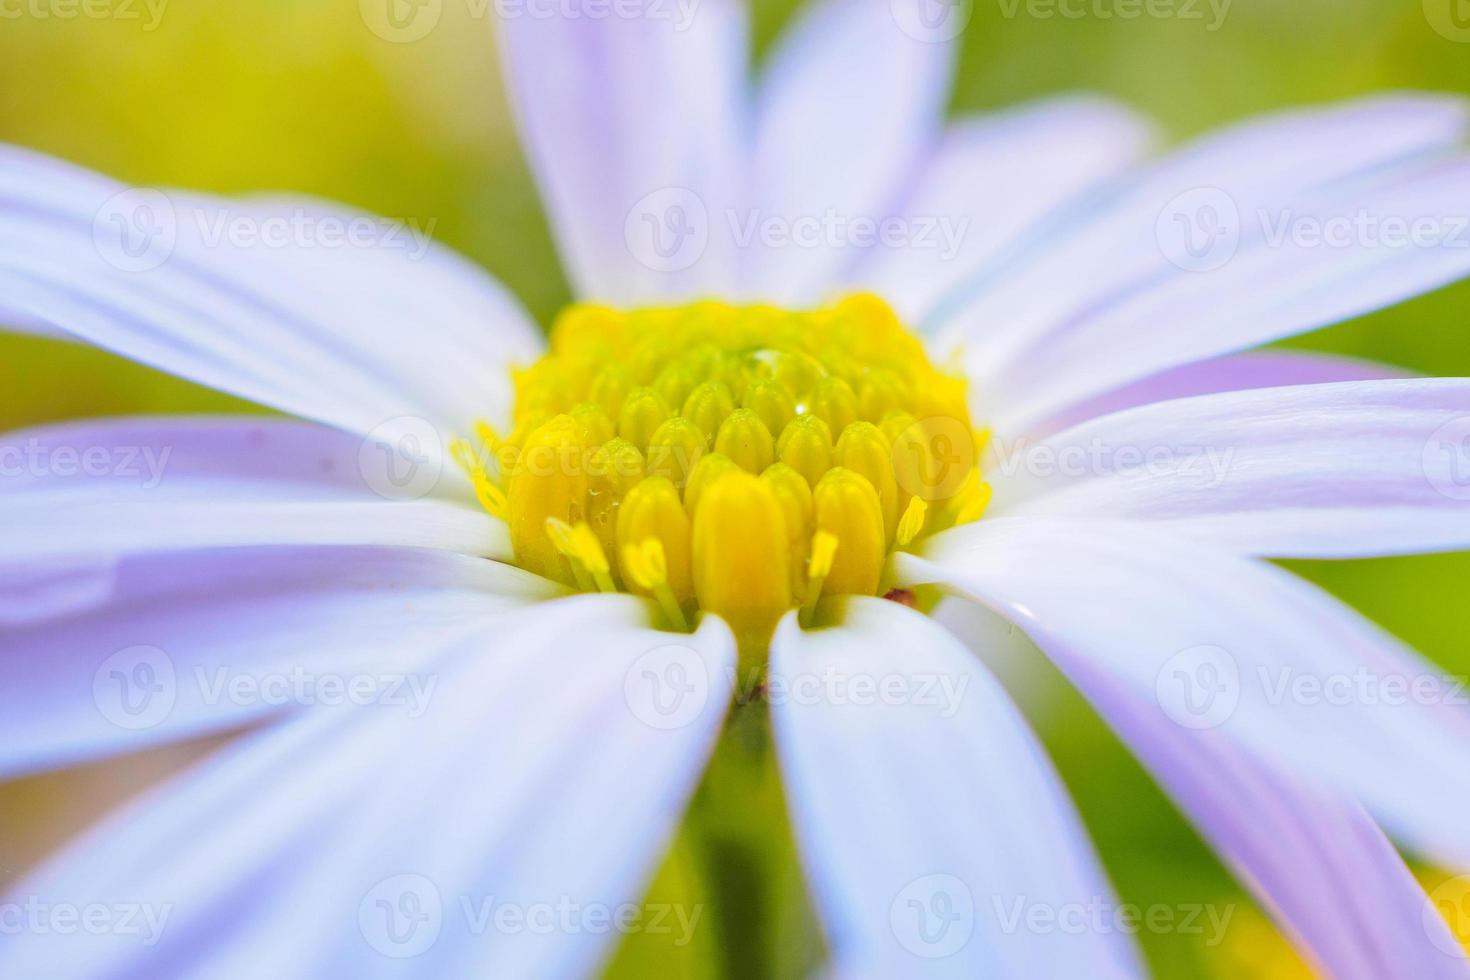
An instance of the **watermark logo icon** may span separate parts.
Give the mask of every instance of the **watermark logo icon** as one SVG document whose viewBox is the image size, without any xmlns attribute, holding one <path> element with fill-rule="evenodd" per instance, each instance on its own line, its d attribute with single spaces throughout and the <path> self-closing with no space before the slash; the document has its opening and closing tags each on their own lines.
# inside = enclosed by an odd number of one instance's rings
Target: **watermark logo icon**
<svg viewBox="0 0 1470 980">
<path fill-rule="evenodd" d="M 968 886 L 958 877 L 948 874 L 931 874 L 916 879 L 904 887 L 890 905 L 890 925 L 895 936 L 904 949 L 917 956 L 929 959 L 943 958 L 955 954 L 968 943 L 974 931 L 975 915 L 973 896 Z"/>
<path fill-rule="evenodd" d="M 377 952 L 390 958 L 403 959 L 420 956 L 436 943 L 443 925 L 443 902 L 437 886 L 427 877 L 417 874 L 401 874 L 384 879 L 368 891 L 360 902 L 358 917 L 360 931 L 366 941 Z"/>
<path fill-rule="evenodd" d="M 1422 0 L 1424 16 L 1432 29 L 1446 39 L 1459 43 L 1470 43 L 1470 0 Z"/>
<path fill-rule="evenodd" d="M 667 730 L 681 728 L 692 723 L 703 713 L 710 696 L 710 679 L 707 665 L 698 652 L 687 646 L 679 644 L 668 644 L 647 651 L 630 666 L 624 677 L 624 696 L 629 708 L 638 719 L 653 728 Z"/>
<path fill-rule="evenodd" d="M 365 482 L 378 495 L 390 500 L 413 500 L 423 498 L 435 489 L 442 474 L 445 448 L 437 428 L 425 418 L 404 416 L 389 420 L 375 427 L 365 437 L 359 448 L 359 470 Z"/>
<path fill-rule="evenodd" d="M 124 272 L 139 273 L 153 270 L 164 264 L 174 252 L 178 237 L 178 217 L 172 201 L 161 191 L 144 188 L 129 188 L 114 195 L 104 202 L 93 217 L 93 242 L 98 254 L 110 265 Z"/>
<path fill-rule="evenodd" d="M 411 43 L 423 39 L 437 26 L 442 15 L 443 0 L 359 0 L 359 11 L 365 25 L 378 37 L 392 43 Z"/>
<path fill-rule="evenodd" d="M 1241 685 L 1238 665 L 1233 656 L 1222 647 L 1211 645 L 1198 645 L 1180 651 L 1169 658 L 1156 676 L 1156 699 L 1169 718 L 1184 728 L 1200 730 L 1218 727 L 1230 718 L 1238 705 L 1241 694 Z"/>
<path fill-rule="evenodd" d="M 1470 416 L 1464 416 L 1445 423 L 1434 431 L 1424 445 L 1422 460 L 1423 470 L 1432 487 L 1446 498 L 1459 501 L 1470 501 Z"/>
<path fill-rule="evenodd" d="M 1470 875 L 1462 875 L 1444 881 L 1428 893 L 1422 912 L 1423 926 L 1432 943 L 1445 955 L 1470 960 Z"/>
<path fill-rule="evenodd" d="M 976 457 L 974 437 L 968 426 L 956 419 L 942 416 L 933 416 L 914 423 L 901 432 L 893 442 L 892 453 L 897 483 L 911 495 L 926 501 L 946 500 L 960 491 L 974 467 Z"/>
<path fill-rule="evenodd" d="M 1193 272 L 1209 272 L 1223 267 L 1234 257 L 1239 247 L 1242 226 L 1239 208 L 1231 196 L 1220 188 L 1204 187 L 1187 191 L 1172 198 L 1161 211 L 1156 221 L 1155 230 L 1156 241 L 1166 259 L 1180 269 Z"/>
<path fill-rule="evenodd" d="M 710 220 L 707 207 L 699 196 L 686 188 L 662 188 L 641 198 L 630 210 L 625 220 L 624 232 L 626 245 L 635 259 L 644 266 L 657 272 L 677 272 L 690 268 L 702 257 L 708 245 L 710 233 Z"/>
<path fill-rule="evenodd" d="M 167 653 L 158 647 L 139 645 L 119 650 L 104 660 L 95 673 L 93 681 L 94 704 L 108 721 L 121 728 L 138 731 L 152 728 L 166 720 L 174 708 L 177 697 L 177 675 L 174 663 Z"/>
<path fill-rule="evenodd" d="M 973 15 L 973 0 L 889 0 L 890 12 L 895 22 L 903 33 L 919 42 L 939 44 L 953 40 L 965 31 Z"/>
</svg>

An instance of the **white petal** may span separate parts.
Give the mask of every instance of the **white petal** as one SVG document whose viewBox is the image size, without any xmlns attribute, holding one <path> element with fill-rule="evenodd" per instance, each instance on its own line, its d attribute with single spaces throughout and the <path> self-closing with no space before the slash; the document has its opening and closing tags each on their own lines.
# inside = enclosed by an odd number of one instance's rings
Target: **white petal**
<svg viewBox="0 0 1470 980">
<path fill-rule="evenodd" d="M 1349 980 L 1374 980 L 1382 976 L 1466 977 L 1470 964 L 1446 953 L 1454 948 L 1449 930 L 1435 917 L 1426 918 L 1429 901 L 1397 852 L 1360 806 L 1342 795 L 1279 771 L 1214 730 L 1183 728 L 1165 713 L 1157 700 L 1142 697 L 1069 648 L 1049 646 L 1060 667 L 1149 770 L 1218 855 L 1276 919 L 1306 957 L 1329 976 Z M 1233 907 L 1211 904 L 1200 917 L 1201 932 L 1216 942 L 1232 928 Z"/>
<path fill-rule="evenodd" d="M 758 89 L 752 207 L 742 224 L 768 219 L 795 230 L 799 221 L 825 221 L 830 214 L 843 222 L 882 219 L 899 203 L 903 184 L 938 137 L 952 75 L 954 46 L 946 31 L 928 39 L 920 26 L 919 0 L 819 0 L 802 13 L 773 50 Z M 752 292 L 773 301 L 802 301 L 819 297 L 858 255 L 823 238 L 816 242 L 762 245 L 758 235 L 747 251 L 746 286 Z"/>
<path fill-rule="evenodd" d="M 319 201 L 230 200 L 186 192 L 132 188 L 49 158 L 12 148 L 0 148 L 0 321 L 41 322 L 165 371 L 292 413 L 363 434 L 401 417 L 422 418 L 443 429 L 465 431 L 476 417 L 503 418 L 513 397 L 508 367 L 538 356 L 540 337 L 512 298 L 484 273 L 429 241 L 421 229 L 330 209 Z"/>
<path fill-rule="evenodd" d="M 1021 625 L 1038 645 L 1057 661 L 1083 658 L 1135 697 L 1154 700 L 1184 729 L 1211 728 L 1278 765 L 1356 796 L 1398 839 L 1449 866 L 1470 867 L 1470 847 L 1458 816 L 1470 805 L 1470 715 L 1458 684 L 1327 594 L 1272 566 L 1213 551 L 1138 524 L 994 518 L 934 539 L 926 559 L 903 555 L 896 564 L 904 582 L 940 582 L 962 591 Z"/>
<path fill-rule="evenodd" d="M 948 633 L 920 614 L 881 599 L 849 600 L 837 627 L 804 633 L 789 617 L 775 635 L 768 687 L 786 789 L 802 855 L 824 923 L 838 976 L 932 975 L 999 978 L 1139 976 L 1143 972 L 1130 938 L 1118 930 L 1067 930 L 1038 939 L 1021 924 L 1038 908 L 1059 918 L 1110 900 L 1112 892 L 1083 829 L 1045 753 L 995 679 Z"/>
<path fill-rule="evenodd" d="M 497 558 L 510 557 L 506 526 L 462 495 L 461 476 L 429 449 L 438 437 L 426 428 L 410 456 L 402 443 L 387 446 L 320 426 L 272 419 L 161 417 L 61 425 L 11 434 L 0 439 L 0 465 L 6 469 L 8 491 L 0 500 L 0 563 L 56 560 L 131 552 L 248 545 L 390 545 L 442 549 Z"/>
<path fill-rule="evenodd" d="M 1014 432 L 1075 402 L 1168 368 L 1265 343 L 1377 310 L 1447 284 L 1470 273 L 1470 230 L 1457 215 L 1470 214 L 1470 157 L 1446 164 L 1432 163 L 1377 178 L 1374 184 L 1331 189 L 1275 214 L 1243 216 L 1240 246 L 1219 267 L 1198 271 L 1180 269 L 1134 292 L 1113 297 L 1065 324 L 1014 364 L 994 391 L 995 423 Z M 1313 223 L 1300 235 L 1283 232 L 1283 222 L 1317 222 L 1337 239 L 1319 240 Z M 1421 238 L 1413 237 L 1408 229 L 1418 222 L 1429 222 Z"/>
<path fill-rule="evenodd" d="M 1005 450 L 996 480 L 995 515 L 1143 520 L 1237 552 L 1278 557 L 1354 557 L 1470 548 L 1470 379 L 1402 379 L 1301 386 L 1216 394 L 1153 404 L 1096 419 L 1032 445 Z"/>
<path fill-rule="evenodd" d="M 1067 96 L 993 115 L 962 118 L 952 126 L 914 180 L 914 191 L 899 209 L 908 233 L 893 247 L 877 247 L 863 257 L 852 279 L 886 298 L 910 323 L 920 323 L 936 300 L 1009 245 L 1038 220 L 1136 162 L 1154 140 L 1154 126 L 1124 106 L 1095 96 Z"/>
<path fill-rule="evenodd" d="M 646 4 L 639 15 L 599 17 L 528 16 L 499 18 L 502 55 L 525 143 L 565 263 L 579 296 L 624 304 L 731 292 L 735 280 L 734 252 L 725 217 L 741 189 L 747 140 L 745 7 L 736 0 L 707 0 L 698 4 Z"/>
<path fill-rule="evenodd" d="M 661 634 L 642 627 L 643 606 L 629 597 L 580 597 L 530 610 L 476 633 L 430 668 L 438 682 L 423 714 L 386 707 L 308 715 L 294 723 L 248 737 L 180 777 L 52 862 L 15 891 L 49 901 L 132 902 L 171 911 L 161 939 L 146 947 L 137 936 L 23 934 L 0 948 L 0 973 L 68 978 L 181 973 L 201 978 L 274 977 L 572 976 L 590 974 L 620 936 L 613 917 L 624 903 L 635 903 L 680 817 L 725 714 L 734 662 L 733 638 L 715 619 L 694 636 Z M 659 716 L 635 713 L 643 670 L 661 678 L 672 663 L 702 674 L 701 702 L 677 727 L 656 727 Z M 633 905 L 643 924 L 657 911 Z M 505 908 L 521 925 L 506 927 Z M 657 659 L 672 643 L 673 659 Z"/>
<path fill-rule="evenodd" d="M 300 688 L 293 677 L 360 681 L 386 696 L 393 681 L 422 658 L 505 611 L 556 595 L 552 584 L 503 564 L 429 551 L 342 549 L 256 549 L 128 558 L 108 566 L 106 586 L 91 597 L 86 609 L 60 620 L 0 627 L 0 779 L 60 767 L 244 726 L 279 712 L 307 706 L 316 682 Z M 5 585 L 0 594 L 9 603 L 12 589 Z"/>
<path fill-rule="evenodd" d="M 1185 217 L 1208 208 L 1236 208 L 1243 222 L 1256 229 L 1260 214 L 1301 216 L 1317 194 L 1335 189 L 1332 208 L 1351 212 L 1375 203 L 1363 181 L 1394 162 L 1431 154 L 1459 142 L 1465 131 L 1465 109 L 1461 100 L 1421 95 L 1399 95 L 1273 115 L 1223 130 L 1166 157 L 1116 189 L 1059 214 L 988 265 L 952 295 L 932 317 L 941 337 L 940 349 L 962 343 L 969 366 L 980 378 L 1005 380 L 1016 365 L 1049 348 L 1053 335 L 1082 325 L 1124 301 L 1191 278 L 1213 282 L 1212 274 L 1174 265 L 1168 254 L 1171 206 Z M 1190 319 L 1204 313 L 1228 314 L 1244 297 L 1221 289 L 1208 305 L 1189 309 Z M 1133 322 L 1129 348 L 1166 339 L 1155 321 Z M 1169 327 L 1194 337 L 1188 321 Z M 1241 260 L 1255 239 L 1242 235 Z"/>
</svg>

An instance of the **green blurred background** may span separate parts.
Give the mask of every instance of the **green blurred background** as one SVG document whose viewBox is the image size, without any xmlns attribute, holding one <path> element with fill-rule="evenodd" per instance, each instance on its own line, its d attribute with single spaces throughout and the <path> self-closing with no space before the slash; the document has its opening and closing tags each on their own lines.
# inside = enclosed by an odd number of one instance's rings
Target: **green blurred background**
<svg viewBox="0 0 1470 980">
<path fill-rule="evenodd" d="M 434 225 L 438 238 L 477 260 L 512 288 L 544 324 L 568 296 L 515 135 L 495 65 L 492 26 L 468 0 L 446 0 L 439 27 L 417 43 L 389 44 L 365 28 L 356 0 L 169 0 L 156 22 L 144 4 L 111 0 L 110 16 L 61 18 L 65 0 L 0 1 L 0 138 L 57 154 L 136 183 L 190 186 L 223 192 L 282 188 L 332 197 L 375 212 Z M 1206 2 L 1203 18 L 1031 17 L 998 0 L 976 0 L 953 102 L 954 113 L 984 110 L 1072 88 L 1117 95 L 1157 117 L 1174 140 L 1250 113 L 1394 87 L 1470 92 L 1470 44 L 1448 39 L 1430 25 L 1453 0 L 1235 0 L 1216 31 Z M 1193 833 L 1074 693 L 1051 675 L 1027 673 L 1017 692 L 1055 754 L 1125 902 L 1236 906 L 1231 926 L 1219 947 L 1197 934 L 1144 934 L 1150 965 L 1163 977 L 1289 977 L 1307 974 Z M 708 906 L 694 942 L 678 948 L 668 938 L 634 937 L 625 943 L 612 970 L 619 975 L 792 975 L 815 956 L 809 921 L 796 898 L 785 832 L 769 825 L 780 804 L 758 744 L 744 758 L 737 738 L 701 792 L 699 833 L 686 832 L 653 889 L 658 898 Z M 0 339 L 0 427 L 99 414 L 240 409 L 233 401 L 77 346 L 8 336 Z M 1295 566 L 1458 674 L 1470 671 L 1470 555 Z M 1403 306 L 1300 339 L 1296 345 L 1375 358 L 1433 375 L 1470 375 L 1470 284 L 1461 284 Z M 0 788 L 0 865 L 22 866 L 135 780 L 140 771 L 112 766 L 71 778 L 48 778 Z M 758 56 L 791 14 L 793 0 L 759 0 L 754 7 Z M 729 840 L 723 856 L 709 841 Z"/>
</svg>

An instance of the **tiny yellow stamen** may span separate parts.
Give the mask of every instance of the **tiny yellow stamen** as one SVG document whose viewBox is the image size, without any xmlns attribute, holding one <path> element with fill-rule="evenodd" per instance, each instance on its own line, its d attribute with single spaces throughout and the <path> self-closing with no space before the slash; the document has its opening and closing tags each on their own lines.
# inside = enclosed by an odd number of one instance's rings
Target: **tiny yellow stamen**
<svg viewBox="0 0 1470 980">
<path fill-rule="evenodd" d="M 690 567 L 690 520 L 672 483 L 665 477 L 651 476 L 638 483 L 627 495 L 620 508 L 617 530 L 618 554 L 625 554 L 630 547 L 643 548 L 649 539 L 657 540 L 664 560 L 662 578 L 671 590 L 678 604 L 689 600 L 694 592 Z M 654 595 L 652 586 L 644 586 L 641 594 Z"/>
<path fill-rule="evenodd" d="M 840 544 L 836 535 L 826 530 L 819 530 L 812 536 L 811 547 L 811 556 L 808 567 L 808 586 L 800 617 L 803 625 L 810 626 L 819 600 L 823 591 L 826 579 L 830 575 L 834 559 Z"/>
<path fill-rule="evenodd" d="M 657 538 L 648 538 L 638 545 L 627 545 L 623 550 L 624 567 L 634 584 L 654 596 L 671 625 L 682 632 L 688 629 L 688 623 L 678 600 L 669 584 L 667 576 L 667 563 L 662 544 Z"/>
<path fill-rule="evenodd" d="M 573 563 L 573 567 L 588 576 L 600 591 L 607 592 L 617 591 L 610 574 L 610 564 L 596 535 L 585 521 L 571 527 L 557 518 L 547 518 L 547 534 L 557 549 Z"/>
<path fill-rule="evenodd" d="M 910 498 L 909 502 L 899 523 L 896 539 L 896 543 L 899 548 L 905 548 L 922 533 L 926 520 L 928 508 L 926 501 L 916 496 Z"/>
</svg>

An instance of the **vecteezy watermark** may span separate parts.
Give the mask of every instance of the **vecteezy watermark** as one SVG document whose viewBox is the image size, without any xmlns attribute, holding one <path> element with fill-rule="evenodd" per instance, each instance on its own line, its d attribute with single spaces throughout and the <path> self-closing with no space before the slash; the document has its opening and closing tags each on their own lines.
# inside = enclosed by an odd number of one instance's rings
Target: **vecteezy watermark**
<svg viewBox="0 0 1470 980">
<path fill-rule="evenodd" d="M 973 16 L 973 0 L 889 0 L 890 14 L 902 32 L 918 41 L 937 44 L 953 40 L 964 32 Z"/>
<path fill-rule="evenodd" d="M 729 677 L 738 704 L 749 704 L 761 699 L 772 705 L 858 707 L 909 707 L 931 710 L 939 717 L 949 719 L 959 713 L 971 679 L 969 674 L 894 671 L 881 673 L 853 672 L 829 665 L 821 670 L 786 673 L 773 670 L 748 670 L 743 678 L 732 667 Z"/>
<path fill-rule="evenodd" d="M 690 268 L 702 258 L 708 246 L 710 231 L 709 212 L 701 197 L 687 188 L 674 187 L 657 190 L 641 198 L 629 211 L 625 219 L 624 238 L 631 255 L 644 266 L 658 272 L 677 272 Z"/>
<path fill-rule="evenodd" d="M 956 875 L 937 873 L 923 876 L 910 882 L 895 896 L 890 905 L 890 927 L 899 944 L 912 955 L 927 959 L 938 959 L 951 956 L 963 949 L 973 936 L 975 924 L 975 906 L 973 894 L 967 884 Z"/>
<path fill-rule="evenodd" d="M 658 272 L 674 272 L 691 268 L 707 253 L 712 237 L 718 235 L 738 250 L 758 248 L 769 250 L 851 249 L 855 251 L 874 248 L 916 250 L 934 253 L 940 261 L 952 261 L 958 256 L 971 226 L 969 215 L 932 215 L 880 216 L 843 213 L 835 209 L 809 214 L 783 214 L 755 208 L 728 208 L 712 212 L 698 193 L 682 186 L 658 189 L 636 201 L 624 218 L 624 240 L 630 254 L 643 266 Z"/>
<path fill-rule="evenodd" d="M 1073 479 L 1109 475 L 1148 479 L 1167 477 L 1186 480 L 1200 489 L 1218 489 L 1227 479 L 1235 460 L 1235 448 L 1201 445 L 1111 443 L 1097 438 L 1081 443 L 1032 442 L 1022 438 L 1014 440 L 994 440 L 991 444 L 992 470 L 1010 478 L 1022 474 L 1040 479 Z"/>
<path fill-rule="evenodd" d="M 1422 454 L 1423 470 L 1432 487 L 1444 497 L 1458 501 L 1470 501 L 1470 415 L 1453 419 L 1438 427 L 1426 442 Z"/>
<path fill-rule="evenodd" d="M 1071 935 L 1166 934 L 1202 936 L 1206 946 L 1219 946 L 1237 909 L 1234 904 L 1216 905 L 1211 903 L 1149 904 L 1120 903 L 1097 895 L 1084 902 L 1055 903 L 1029 900 L 1025 895 L 1007 899 L 992 895 L 992 910 L 1001 931 L 1007 934 L 1026 933 L 1039 936 Z"/>
<path fill-rule="evenodd" d="M 444 909 L 442 896 L 432 880 L 420 874 L 399 874 L 377 882 L 361 899 L 358 911 L 359 930 L 370 947 L 380 954 L 392 958 L 412 958 L 429 950 L 437 941 L 443 927 Z"/>
<path fill-rule="evenodd" d="M 310 671 L 298 666 L 275 672 L 243 672 L 224 665 L 209 669 L 197 665 L 190 676 L 205 705 L 229 704 L 239 706 L 283 707 L 287 706 L 356 707 L 380 706 L 403 709 L 410 719 L 421 717 L 428 709 L 439 682 L 438 675 L 407 672 L 368 672 L 346 673 Z"/>
<path fill-rule="evenodd" d="M 173 710 L 178 696 L 177 672 L 172 658 L 160 648 L 146 645 L 136 645 L 119 650 L 105 659 L 93 675 L 93 701 L 104 718 L 120 728 L 137 731 L 152 728 L 166 720 Z"/>
<path fill-rule="evenodd" d="M 1288 665 L 1274 666 L 1259 665 L 1256 673 L 1264 703 L 1273 706 L 1288 704 L 1308 706 L 1374 706 L 1441 705 L 1470 706 L 1466 678 L 1428 673 L 1410 675 L 1399 673 L 1384 674 L 1360 667 L 1347 671 L 1322 673 L 1303 671 Z"/>
<path fill-rule="evenodd" d="M 161 484 L 173 447 L 100 445 L 80 446 L 45 443 L 34 436 L 21 441 L 0 446 L 0 478 L 45 477 L 68 479 L 75 478 L 115 478 L 140 481 L 141 488 L 151 490 Z"/>
<path fill-rule="evenodd" d="M 1470 5 L 1464 0 L 1422 0 L 1423 14 L 1432 29 L 1446 39 L 1459 43 L 1470 43 Z"/>
<path fill-rule="evenodd" d="M 667 24 L 676 32 L 686 32 L 693 24 L 701 0 L 449 0 L 462 4 L 465 16 L 472 20 L 496 19 L 502 21 L 528 20 L 543 21 L 555 19 L 573 22 L 581 21 L 636 20 Z M 444 14 L 445 0 L 359 0 L 359 11 L 362 21 L 375 36 L 392 43 L 411 43 L 424 39 L 438 27 Z"/>
<path fill-rule="evenodd" d="M 1198 187 L 1181 192 L 1164 205 L 1155 221 L 1155 238 L 1163 257 L 1179 268 L 1193 272 L 1210 272 L 1228 265 L 1247 244 L 1252 248 L 1312 250 L 1396 250 L 1435 248 L 1470 249 L 1470 214 L 1407 214 L 1383 213 L 1364 208 L 1344 213 L 1320 213 L 1289 207 L 1243 210 L 1233 196 L 1219 187 Z"/>
<path fill-rule="evenodd" d="M 93 221 L 93 241 L 98 254 L 109 264 L 123 272 L 140 273 L 159 268 L 171 258 L 182 238 L 208 250 L 225 248 L 255 251 L 368 249 L 400 251 L 411 261 L 421 261 L 431 248 L 437 219 L 397 219 L 366 215 L 327 214 L 307 207 L 291 207 L 267 212 L 257 208 L 186 204 L 157 189 L 129 188 L 112 195 L 98 208 Z"/>
<path fill-rule="evenodd" d="M 1074 20 L 1090 19 L 1106 21 L 1167 20 L 1201 23 L 1207 32 L 1215 32 L 1223 26 L 1234 0 L 997 0 L 1003 17 L 1011 20 L 1021 16 L 1043 20 L 1059 19 Z"/>
<path fill-rule="evenodd" d="M 160 25 L 170 0 L 0 0 L 0 20 L 16 20 L 20 19 L 70 21 L 74 20 L 113 21 L 139 24 L 144 32 L 152 32 Z"/>
<path fill-rule="evenodd" d="M 680 644 L 665 644 L 647 651 L 635 660 L 624 675 L 624 700 L 636 718 L 652 728 L 663 730 L 682 728 L 694 722 L 703 714 L 711 699 L 711 678 L 705 659 L 693 648 Z"/>
<path fill-rule="evenodd" d="M 702 904 L 581 901 L 567 894 L 528 901 L 508 900 L 502 896 L 462 894 L 445 898 L 435 883 L 425 875 L 406 873 L 387 878 L 371 887 L 358 905 L 359 930 L 370 947 L 384 956 L 399 958 L 417 957 L 433 947 L 453 916 L 471 937 L 531 935 L 548 936 L 639 934 L 670 937 L 673 946 L 685 947 L 692 939 L 705 911 Z"/>
<path fill-rule="evenodd" d="M 144 902 L 89 902 L 81 903 L 51 901 L 35 894 L 20 900 L 0 902 L 0 936 L 37 935 L 71 936 L 81 934 L 96 936 L 117 936 L 135 938 L 142 947 L 153 947 L 161 939 L 174 907 L 172 903 L 155 904 Z"/>
<path fill-rule="evenodd" d="M 105 659 L 93 676 L 93 701 L 104 718 L 121 728 L 137 731 L 155 727 L 168 719 L 181 698 L 209 707 L 227 704 L 239 707 L 382 707 L 402 710 L 415 719 L 427 711 L 438 685 L 438 675 L 398 671 L 313 671 L 298 665 L 278 670 L 241 670 L 229 665 L 197 665 L 181 674 L 170 654 L 155 646 L 137 645 L 120 650 Z"/>
<path fill-rule="evenodd" d="M 1462 875 L 1444 880 L 1427 893 L 1422 913 L 1422 922 L 1426 933 L 1435 947 L 1448 956 L 1461 959 L 1470 959 L 1470 875 Z"/>
<path fill-rule="evenodd" d="M 436 426 L 426 419 L 414 416 L 402 416 L 382 422 L 365 435 L 359 447 L 358 462 L 360 475 L 371 490 L 385 499 L 402 501 L 419 499 L 433 492 L 438 485 L 443 472 L 445 456 L 445 441 Z"/>
<path fill-rule="evenodd" d="M 1276 708 L 1286 705 L 1311 708 L 1434 706 L 1439 705 L 1470 706 L 1470 684 L 1465 677 L 1445 675 L 1431 671 L 1416 674 L 1374 671 L 1365 666 L 1326 672 L 1306 670 L 1290 664 L 1256 663 L 1254 669 L 1242 670 L 1236 657 L 1223 647 L 1204 643 L 1181 650 L 1167 660 L 1155 676 L 1155 698 L 1166 715 L 1182 727 L 1197 729 L 1216 728 L 1232 718 L 1244 700 L 1261 707 Z"/>
<path fill-rule="evenodd" d="M 900 487 L 910 495 L 930 502 L 949 499 L 961 490 L 973 469 L 978 454 L 974 433 L 960 420 L 945 416 L 934 416 L 917 421 L 900 432 L 893 440 L 891 452 L 896 480 Z"/>
<path fill-rule="evenodd" d="M 1168 717 L 1182 727 L 1197 730 L 1219 727 L 1234 714 L 1241 696 L 1241 683 L 1239 667 L 1234 657 L 1221 646 L 1201 644 L 1177 652 L 1166 661 L 1155 678 L 1155 694 L 1157 702 Z"/>
</svg>

